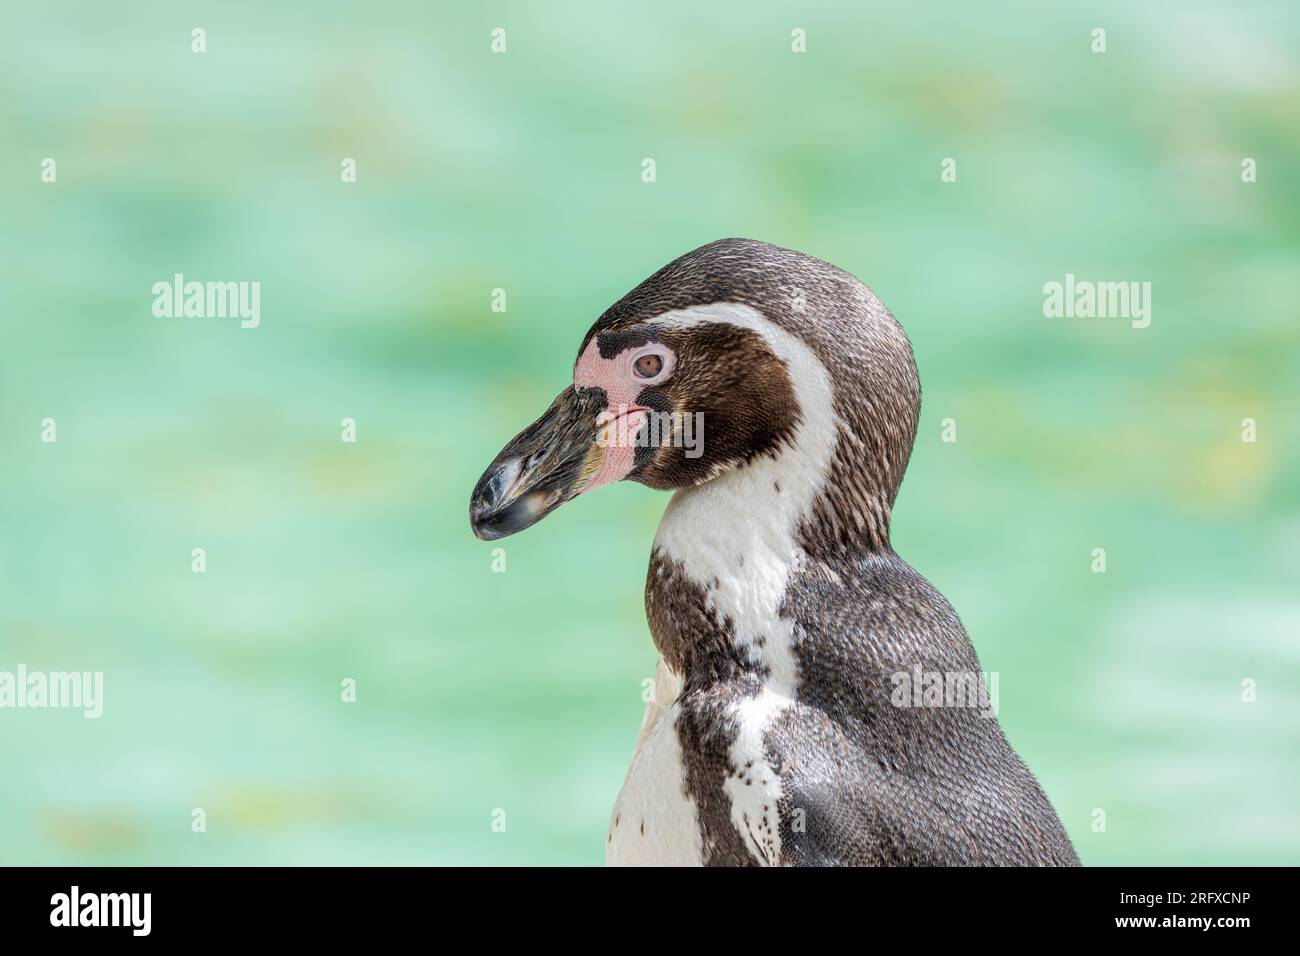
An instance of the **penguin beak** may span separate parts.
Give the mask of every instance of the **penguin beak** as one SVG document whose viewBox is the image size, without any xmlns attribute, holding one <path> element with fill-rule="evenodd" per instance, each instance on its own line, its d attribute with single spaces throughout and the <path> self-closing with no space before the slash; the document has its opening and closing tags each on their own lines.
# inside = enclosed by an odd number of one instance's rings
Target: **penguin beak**
<svg viewBox="0 0 1300 956">
<path fill-rule="evenodd" d="M 597 422 L 606 406 L 606 397 L 601 389 L 584 389 L 581 393 L 571 386 L 559 394 L 544 415 L 507 444 L 477 482 L 470 499 L 470 522 L 475 535 L 482 540 L 493 540 L 511 535 L 535 524 L 560 505 L 593 486 L 608 452 L 600 437 L 601 423 Z"/>
</svg>

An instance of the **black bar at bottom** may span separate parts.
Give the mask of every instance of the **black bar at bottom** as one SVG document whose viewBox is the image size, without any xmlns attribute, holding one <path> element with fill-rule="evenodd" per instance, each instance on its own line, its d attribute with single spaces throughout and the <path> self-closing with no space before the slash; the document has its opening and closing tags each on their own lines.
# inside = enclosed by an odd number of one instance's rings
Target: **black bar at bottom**
<svg viewBox="0 0 1300 956">
<path fill-rule="evenodd" d="M 1292 868 L 1089 868 L 1074 870 L 831 870 L 782 873 L 675 871 L 508 870 L 273 868 L 34 868 L 0 870 L 0 919 L 7 944 L 34 937 L 49 943 L 61 936 L 82 943 L 152 939 L 203 943 L 288 940 L 296 942 L 400 941 L 419 928 L 491 935 L 508 930 L 560 939 L 620 922 L 632 938 L 670 932 L 678 917 L 735 936 L 752 919 L 755 928 L 842 933 L 891 927 L 904 934 L 920 932 L 927 943 L 950 937 L 998 939 L 1005 932 L 1031 930 L 1067 937 L 1184 941 L 1195 936 L 1229 944 L 1262 931 L 1272 936 L 1288 925 L 1281 911 L 1295 877 Z"/>
</svg>

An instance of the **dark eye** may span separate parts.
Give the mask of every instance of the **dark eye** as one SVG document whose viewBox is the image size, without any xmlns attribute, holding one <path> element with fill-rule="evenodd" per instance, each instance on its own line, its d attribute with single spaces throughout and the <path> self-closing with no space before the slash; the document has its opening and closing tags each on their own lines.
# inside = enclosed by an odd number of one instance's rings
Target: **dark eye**
<svg viewBox="0 0 1300 956">
<path fill-rule="evenodd" d="M 647 354 L 638 358 L 634 365 L 635 374 L 639 377 L 646 378 L 651 378 L 659 374 L 663 367 L 663 360 L 661 356 L 657 354 Z"/>
</svg>

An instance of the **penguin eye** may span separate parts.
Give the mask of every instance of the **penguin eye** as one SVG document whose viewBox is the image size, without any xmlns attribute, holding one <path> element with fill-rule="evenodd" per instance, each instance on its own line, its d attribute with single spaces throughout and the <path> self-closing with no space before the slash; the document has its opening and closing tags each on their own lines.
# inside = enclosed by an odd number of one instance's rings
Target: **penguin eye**
<svg viewBox="0 0 1300 956">
<path fill-rule="evenodd" d="M 634 364 L 634 373 L 640 378 L 652 378 L 659 374 L 663 367 L 663 357 L 657 354 L 651 353 L 639 357 Z"/>
</svg>

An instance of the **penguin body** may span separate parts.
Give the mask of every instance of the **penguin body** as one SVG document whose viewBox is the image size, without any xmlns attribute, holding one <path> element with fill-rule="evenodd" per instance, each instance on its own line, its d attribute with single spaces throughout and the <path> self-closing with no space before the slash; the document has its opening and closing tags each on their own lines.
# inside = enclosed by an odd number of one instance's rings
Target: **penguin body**
<svg viewBox="0 0 1300 956">
<path fill-rule="evenodd" d="M 502 452 L 476 487 L 470 510 L 476 533 L 488 539 L 526 527 L 569 498 L 622 477 L 675 491 L 654 540 L 646 586 L 646 616 L 661 659 L 630 769 L 613 808 L 606 843 L 609 864 L 720 865 L 1078 865 L 1077 856 L 1051 805 L 988 712 L 951 699 L 929 707 L 898 693 L 901 675 L 982 675 L 973 647 L 953 608 L 889 543 L 889 517 L 915 437 L 921 391 L 909 342 L 892 315 L 858 279 L 810 256 L 748 240 L 722 240 L 691 252 L 661 269 L 608 310 L 585 337 L 575 366 L 574 388 Z M 589 451 L 578 438 L 590 427 L 695 411 L 703 412 L 705 454 L 693 460 L 667 444 Z"/>
</svg>

